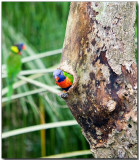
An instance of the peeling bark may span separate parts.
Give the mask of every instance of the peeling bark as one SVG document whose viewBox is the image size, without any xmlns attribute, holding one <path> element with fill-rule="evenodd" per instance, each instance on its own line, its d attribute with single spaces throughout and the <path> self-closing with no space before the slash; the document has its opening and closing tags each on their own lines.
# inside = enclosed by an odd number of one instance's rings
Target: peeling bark
<svg viewBox="0 0 139 160">
<path fill-rule="evenodd" d="M 75 118 L 81 127 L 83 134 L 89 143 L 92 152 L 95 158 L 137 158 L 137 70 L 134 52 L 135 47 L 134 44 L 134 35 L 135 30 L 134 26 L 136 13 L 136 2 L 71 2 L 70 11 L 68 19 L 61 63 L 59 68 L 73 75 L 74 77 L 74 81 L 72 86 L 68 92 L 68 96 L 65 100 Z"/>
</svg>

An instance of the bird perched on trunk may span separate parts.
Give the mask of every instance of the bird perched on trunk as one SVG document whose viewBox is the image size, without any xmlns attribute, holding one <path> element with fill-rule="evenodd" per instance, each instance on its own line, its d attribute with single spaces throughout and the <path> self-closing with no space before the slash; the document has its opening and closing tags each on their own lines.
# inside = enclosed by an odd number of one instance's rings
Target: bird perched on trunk
<svg viewBox="0 0 139 160">
<path fill-rule="evenodd" d="M 53 74 L 54 77 L 56 81 L 56 84 L 61 87 L 64 92 L 61 96 L 67 97 L 65 96 L 67 96 L 66 93 L 72 85 L 73 81 L 73 76 L 70 74 L 59 69 L 58 69 L 54 71 Z"/>
<path fill-rule="evenodd" d="M 26 49 L 25 45 L 22 43 L 19 44 L 16 44 L 11 47 L 11 52 L 7 59 L 7 64 L 6 62 L 7 68 L 7 76 L 8 88 L 8 92 L 7 96 L 9 97 L 9 100 L 13 92 L 13 84 L 16 77 L 21 70 L 21 64 L 22 66 L 21 59 L 21 51 Z"/>
</svg>

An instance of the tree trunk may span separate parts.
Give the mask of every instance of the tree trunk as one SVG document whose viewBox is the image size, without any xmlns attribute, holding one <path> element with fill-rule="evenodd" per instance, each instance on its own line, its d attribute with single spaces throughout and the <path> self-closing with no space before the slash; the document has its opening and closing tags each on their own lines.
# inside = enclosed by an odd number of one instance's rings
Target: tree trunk
<svg viewBox="0 0 139 160">
<path fill-rule="evenodd" d="M 135 45 L 134 44 L 134 38 L 135 30 L 134 26 L 136 13 L 136 2 L 71 2 L 70 11 L 68 19 L 62 57 L 59 69 L 66 71 L 74 76 L 74 81 L 72 86 L 68 92 L 68 96 L 65 100 L 75 118 L 81 127 L 83 134 L 89 143 L 92 152 L 95 158 L 137 158 L 137 71 L 136 62 L 134 54 Z"/>
</svg>

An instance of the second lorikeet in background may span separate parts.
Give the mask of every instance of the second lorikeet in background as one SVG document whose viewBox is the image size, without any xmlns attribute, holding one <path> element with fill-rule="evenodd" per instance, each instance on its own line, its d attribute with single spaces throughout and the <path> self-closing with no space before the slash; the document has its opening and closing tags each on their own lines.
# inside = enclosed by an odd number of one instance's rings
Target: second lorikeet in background
<svg viewBox="0 0 139 160">
<path fill-rule="evenodd" d="M 8 88 L 8 92 L 7 97 L 9 97 L 10 98 L 13 92 L 13 84 L 16 77 L 21 70 L 22 63 L 21 60 L 21 51 L 26 49 L 25 45 L 22 43 L 19 44 L 16 44 L 11 47 L 11 52 L 7 59 L 7 64 L 6 62 L 7 68 L 7 76 Z"/>
<path fill-rule="evenodd" d="M 56 84 L 62 88 L 62 90 L 67 91 L 68 91 L 68 89 L 72 86 L 73 80 L 73 76 L 70 74 L 59 69 L 58 69 L 54 71 L 53 74 L 54 77 L 56 81 Z"/>
</svg>

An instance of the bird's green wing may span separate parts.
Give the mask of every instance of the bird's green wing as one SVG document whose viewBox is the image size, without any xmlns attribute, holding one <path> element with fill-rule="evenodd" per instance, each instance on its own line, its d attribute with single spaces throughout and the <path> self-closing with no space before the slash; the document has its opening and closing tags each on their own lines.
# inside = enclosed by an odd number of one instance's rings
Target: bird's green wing
<svg viewBox="0 0 139 160">
<path fill-rule="evenodd" d="M 10 79 L 14 79 L 19 72 L 20 72 L 21 68 L 21 56 L 20 55 L 11 53 L 7 59 L 7 70 L 8 78 Z"/>
<path fill-rule="evenodd" d="M 72 75 L 68 73 L 63 71 L 64 76 L 70 78 L 71 82 L 72 84 L 73 82 L 73 76 Z"/>
<path fill-rule="evenodd" d="M 21 69 L 21 57 L 20 55 L 11 53 L 7 59 L 7 76 L 8 80 L 7 78 L 8 82 L 9 94 L 10 97 L 12 94 L 12 86 L 17 75 L 20 71 Z"/>
</svg>

